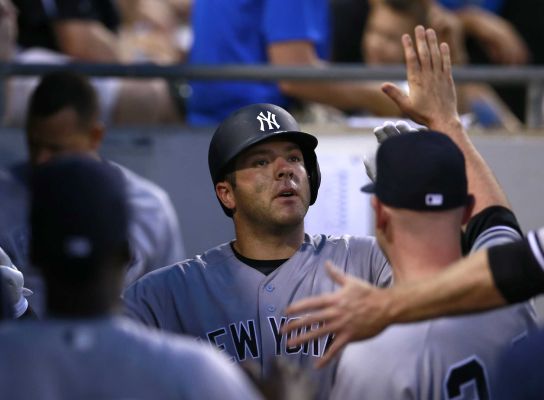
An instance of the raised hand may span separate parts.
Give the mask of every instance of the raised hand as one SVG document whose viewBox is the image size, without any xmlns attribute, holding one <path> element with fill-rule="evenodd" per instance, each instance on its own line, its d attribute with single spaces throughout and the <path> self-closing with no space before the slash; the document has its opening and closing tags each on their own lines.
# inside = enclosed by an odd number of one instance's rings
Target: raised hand
<svg viewBox="0 0 544 400">
<path fill-rule="evenodd" d="M 414 121 L 431 129 L 442 131 L 446 131 L 449 126 L 460 124 L 457 109 L 457 98 L 451 70 L 451 60 L 449 48 L 446 43 L 438 44 L 436 33 L 431 29 L 426 29 L 418 25 L 415 29 L 415 47 L 411 37 L 407 34 L 403 35 L 402 40 L 405 56 L 409 89 L 409 96 L 392 83 L 383 83 L 382 89 L 397 105 L 401 111 Z"/>
</svg>

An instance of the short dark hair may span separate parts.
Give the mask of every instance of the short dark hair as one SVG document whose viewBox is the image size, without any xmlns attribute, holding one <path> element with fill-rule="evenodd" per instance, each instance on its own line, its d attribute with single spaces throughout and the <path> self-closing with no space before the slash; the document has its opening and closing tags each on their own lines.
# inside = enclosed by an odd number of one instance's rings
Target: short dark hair
<svg viewBox="0 0 544 400">
<path fill-rule="evenodd" d="M 85 76 L 73 72 L 65 71 L 56 71 L 44 75 L 30 98 L 26 121 L 26 128 L 29 129 L 32 123 L 39 119 L 47 118 L 66 108 L 71 108 L 76 112 L 79 126 L 89 126 L 93 119 L 97 117 L 99 108 L 97 96 L 93 87 Z"/>
<path fill-rule="evenodd" d="M 426 26 L 428 21 L 428 7 L 423 0 L 383 0 L 383 4 L 387 5 L 394 10 L 409 15 L 415 19 L 417 24 L 420 24 Z"/>
</svg>

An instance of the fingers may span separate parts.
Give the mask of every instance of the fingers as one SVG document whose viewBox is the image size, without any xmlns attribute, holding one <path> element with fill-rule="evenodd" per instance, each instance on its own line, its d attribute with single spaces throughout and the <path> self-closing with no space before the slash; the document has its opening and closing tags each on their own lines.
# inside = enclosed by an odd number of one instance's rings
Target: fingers
<svg viewBox="0 0 544 400">
<path fill-rule="evenodd" d="M 286 309 L 286 314 L 290 315 L 304 313 L 312 311 L 318 309 L 322 309 L 331 305 L 334 303 L 334 294 L 326 294 L 318 296 L 304 299 L 292 304 Z"/>
<path fill-rule="evenodd" d="M 417 53 L 419 57 L 419 63 L 423 70 L 430 70 L 432 67 L 432 62 L 429 47 L 427 41 L 427 37 L 425 29 L 420 25 L 415 28 L 415 35 L 416 41 Z"/>
<path fill-rule="evenodd" d="M 447 43 L 441 43 L 440 46 L 440 51 L 442 58 L 442 70 L 446 75 L 447 76 L 451 75 L 451 56 L 449 47 Z"/>
<path fill-rule="evenodd" d="M 375 135 L 377 139 L 378 143 L 382 143 L 388 136 L 386 130 L 386 128 L 394 124 L 390 121 L 386 121 L 383 125 L 374 128 L 373 132 Z"/>
<path fill-rule="evenodd" d="M 413 129 L 407 122 L 403 121 L 397 121 L 396 125 L 396 129 L 401 133 L 405 133 L 409 132 L 416 131 L 416 129 Z"/>
<path fill-rule="evenodd" d="M 333 280 L 335 282 L 341 285 L 343 285 L 347 282 L 347 278 L 346 275 L 337 268 L 334 265 L 330 260 L 327 260 L 325 264 L 326 269 L 329 275 Z"/>
<path fill-rule="evenodd" d="M 333 318 L 337 316 L 337 311 L 330 309 L 325 309 L 325 310 L 318 312 L 313 313 L 302 317 L 293 319 L 283 326 L 281 330 L 282 333 L 286 333 L 294 331 L 306 327 L 310 327 L 316 324 L 321 323 L 326 323 Z"/>
<path fill-rule="evenodd" d="M 398 106 L 401 111 L 405 111 L 409 106 L 409 97 L 400 89 L 395 85 L 391 83 L 384 83 L 381 88 L 384 93 Z"/>
<path fill-rule="evenodd" d="M 325 353 L 322 358 L 318 359 L 315 365 L 316 368 L 322 368 L 332 360 L 344 347 L 349 341 L 348 337 L 343 335 L 341 336 L 336 336 L 332 344 L 329 348 Z"/>
<path fill-rule="evenodd" d="M 323 325 L 314 330 L 309 330 L 305 332 L 291 338 L 287 342 L 287 346 L 294 347 L 299 345 L 304 344 L 318 338 L 328 335 L 330 332 L 329 328 Z M 293 330 L 289 330 L 290 333 Z"/>
<path fill-rule="evenodd" d="M 426 32 L 427 44 L 429 49 L 431 61 L 432 63 L 432 67 L 436 69 L 442 69 L 441 55 L 436 34 L 433 29 L 427 29 Z"/>
<path fill-rule="evenodd" d="M 13 265 L 11 260 L 10 258 L 1 247 L 0 250 L 0 265 L 4 265 L 10 267 Z"/>
<path fill-rule="evenodd" d="M 402 35 L 402 41 L 407 71 L 407 78 L 409 82 L 414 76 L 421 68 L 419 62 L 411 37 L 407 34 Z"/>
<path fill-rule="evenodd" d="M 397 128 L 397 127 L 393 122 L 387 121 L 386 124 L 383 129 L 386 134 L 386 138 L 399 135 L 401 133 Z"/>
</svg>

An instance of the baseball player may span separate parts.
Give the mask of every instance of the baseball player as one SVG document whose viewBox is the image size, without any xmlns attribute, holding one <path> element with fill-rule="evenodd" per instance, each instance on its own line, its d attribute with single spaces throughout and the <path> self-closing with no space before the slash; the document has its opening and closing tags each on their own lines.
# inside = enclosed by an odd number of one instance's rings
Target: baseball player
<svg viewBox="0 0 544 400">
<path fill-rule="evenodd" d="M 359 399 L 362 392 L 369 398 L 404 399 L 437 399 L 492 398 L 497 366 L 502 349 L 537 329 L 536 313 L 527 303 L 493 312 L 465 317 L 441 319 L 392 327 L 373 339 L 348 345 L 340 358 L 331 399 Z M 471 199 L 467 192 L 464 157 L 449 137 L 433 132 L 411 132 L 387 139 L 379 148 L 377 156 L 377 181 L 363 189 L 375 194 L 373 202 L 376 218 L 376 234 L 381 247 L 392 264 L 395 283 L 403 284 L 433 275 L 460 257 L 463 253 L 458 240 L 458 233 L 470 213 Z M 491 222 L 487 230 L 473 243 L 473 251 L 485 245 L 484 236 L 507 228 Z M 491 221 L 498 221 L 507 210 L 492 208 L 486 217 Z M 482 220 L 477 215 L 468 227 L 469 231 L 474 228 L 475 220 Z M 403 154 L 410 154 L 410 159 L 403 159 Z"/>
<path fill-rule="evenodd" d="M 266 376 L 271 358 L 281 356 L 308 367 L 321 357 L 332 342 L 332 337 L 326 335 L 301 345 L 287 345 L 288 339 L 319 329 L 319 322 L 305 325 L 290 335 L 282 334 L 281 328 L 289 319 L 283 311 L 288 304 L 304 297 L 332 291 L 337 285 L 326 276 L 325 261 L 330 259 L 343 270 L 375 285 L 386 285 L 390 278 L 390 267 L 374 239 L 348 236 L 330 237 L 323 235 L 309 236 L 304 233 L 304 214 L 316 198 L 320 180 L 319 167 L 314 150 L 317 144 L 316 138 L 301 131 L 296 122 L 284 109 L 268 104 L 257 104 L 241 108 L 220 124 L 212 139 L 209 150 L 209 166 L 217 197 L 226 214 L 233 219 L 237 239 L 214 248 L 195 258 L 148 274 L 124 291 L 124 298 L 128 314 L 146 324 L 170 331 L 197 336 L 224 351 L 236 362 L 256 361 Z M 452 81 L 442 67 L 410 70 L 409 80 L 412 84 L 409 97 L 402 97 L 390 86 L 385 87 L 387 93 L 399 102 L 407 114 L 414 115 L 431 128 L 448 132 L 460 142 L 468 160 L 469 186 L 476 197 L 474 210 L 479 212 L 496 202 L 496 182 L 486 165 L 459 128 Z M 326 397 L 330 388 L 334 365 L 315 373 L 322 397 Z M 474 231 L 480 233 L 485 227 L 478 225 Z"/>
<path fill-rule="evenodd" d="M 99 159 L 98 151 L 104 135 L 104 127 L 98 119 L 98 107 L 96 93 L 85 78 L 71 73 L 56 72 L 43 77 L 31 98 L 26 123 L 26 140 L 30 159 L 0 171 L 0 200 L 3 205 L 0 215 L 3 227 L 0 237 L 0 245 L 24 274 L 28 287 L 35 293 L 29 300 L 34 311 L 41 317 L 45 312 L 43 283 L 36 269 L 29 263 L 27 252 L 28 243 L 27 210 L 28 180 L 33 167 L 61 154 L 84 153 Z M 130 203 L 133 210 L 130 229 L 131 259 L 125 282 L 129 284 L 150 270 L 166 265 L 184 258 L 184 251 L 176 213 L 167 193 L 161 188 L 124 167 L 108 161 L 122 172 L 127 182 Z"/>
<path fill-rule="evenodd" d="M 196 344 L 193 340 L 155 332 L 117 314 L 119 299 L 128 257 L 130 207 L 127 202 L 126 179 L 118 167 L 86 157 L 61 157 L 35 169 L 32 182 L 30 225 L 31 230 L 30 253 L 33 264 L 42 271 L 47 288 L 47 299 L 50 317 L 42 321 L 32 320 L 4 323 L 0 328 L 0 386 L 1 398 L 12 399 L 253 399 L 259 398 L 242 373 L 213 349 Z"/>
<path fill-rule="evenodd" d="M 197 336 L 222 350 L 235 362 L 256 361 L 266 376 L 269 372 L 269 362 L 280 355 L 308 367 L 325 352 L 333 337 L 324 338 L 305 346 L 286 346 L 287 337 L 279 332 L 287 320 L 282 311 L 292 300 L 334 289 L 322 266 L 326 260 L 333 259 L 348 272 L 377 285 L 388 285 L 390 270 L 374 239 L 347 236 L 331 237 L 324 235 L 309 236 L 304 233 L 304 217 L 308 208 L 316 199 L 320 181 L 320 171 L 314 150 L 318 139 L 301 131 L 293 117 L 282 108 L 269 104 L 257 104 L 243 108 L 224 121 L 215 132 L 209 148 L 209 165 L 217 196 L 226 214 L 233 219 L 237 240 L 216 247 L 197 257 L 147 275 L 128 288 L 124 297 L 129 314 L 148 325 L 169 331 Z M 330 385 L 331 371 L 320 371 L 319 382 L 324 385 L 323 394 Z"/>
</svg>

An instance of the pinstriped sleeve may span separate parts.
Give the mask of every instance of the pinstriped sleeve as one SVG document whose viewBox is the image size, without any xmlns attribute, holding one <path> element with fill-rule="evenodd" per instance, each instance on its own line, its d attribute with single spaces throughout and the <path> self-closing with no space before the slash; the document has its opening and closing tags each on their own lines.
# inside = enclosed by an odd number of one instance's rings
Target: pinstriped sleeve
<svg viewBox="0 0 544 400">
<path fill-rule="evenodd" d="M 539 230 L 530 232 L 525 240 L 488 249 L 490 267 L 496 287 L 508 302 L 513 303 L 527 300 L 536 295 L 544 292 L 544 227 Z"/>
</svg>

